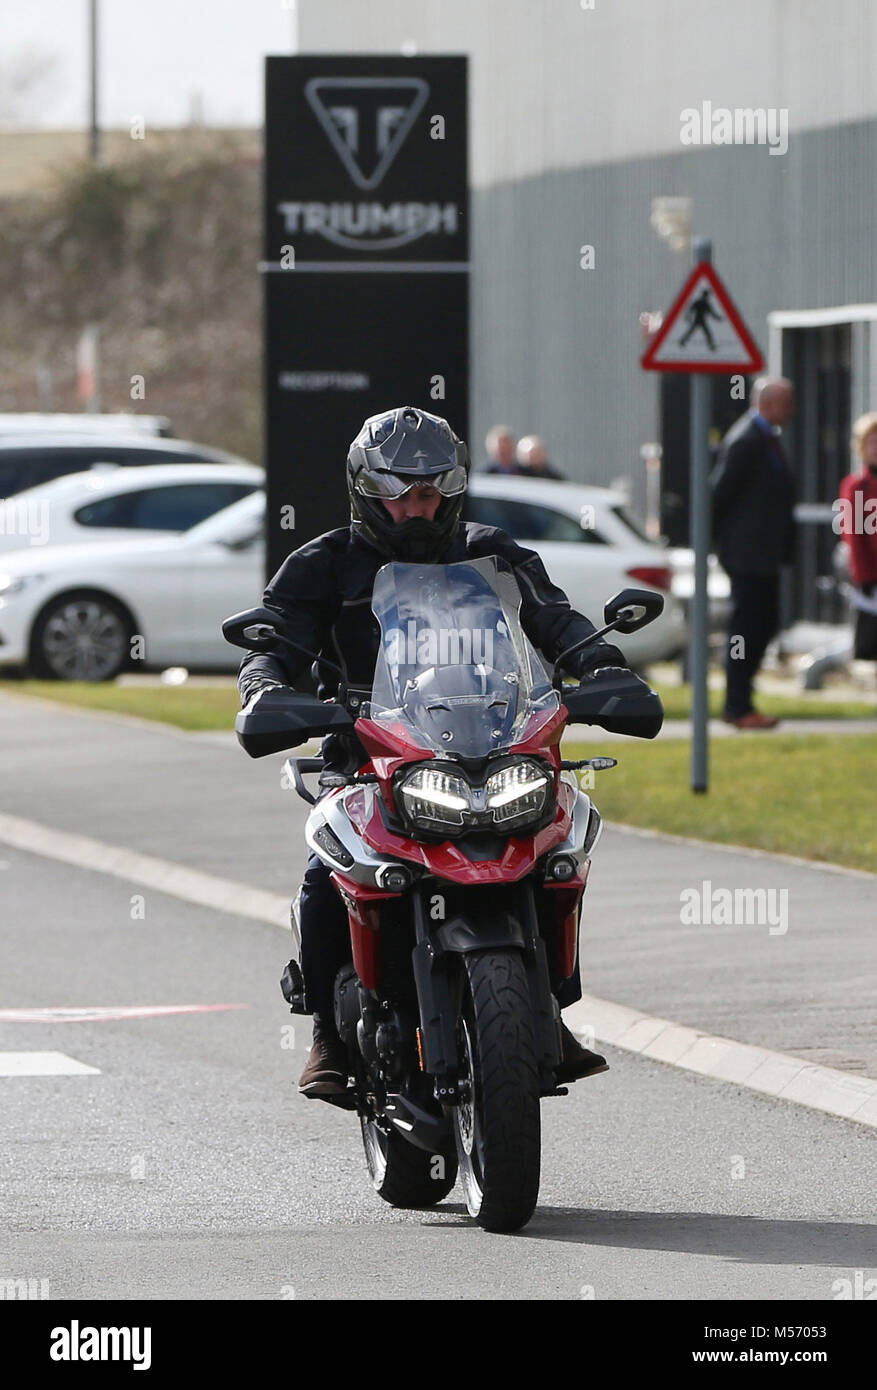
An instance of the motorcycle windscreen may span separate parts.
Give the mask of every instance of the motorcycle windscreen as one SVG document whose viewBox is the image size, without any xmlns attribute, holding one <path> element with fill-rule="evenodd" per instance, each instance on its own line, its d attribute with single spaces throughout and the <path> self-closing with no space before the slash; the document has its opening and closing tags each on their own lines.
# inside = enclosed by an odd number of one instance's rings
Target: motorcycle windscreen
<svg viewBox="0 0 877 1390">
<path fill-rule="evenodd" d="M 377 722 L 404 724 L 419 745 L 453 757 L 480 758 L 517 742 L 525 725 L 529 736 L 559 708 L 559 698 L 540 659 L 523 630 L 519 615 L 521 596 L 514 574 L 505 562 L 491 557 L 446 565 L 390 563 L 378 571 L 371 605 L 380 625 L 382 639 L 367 716 Z"/>
</svg>

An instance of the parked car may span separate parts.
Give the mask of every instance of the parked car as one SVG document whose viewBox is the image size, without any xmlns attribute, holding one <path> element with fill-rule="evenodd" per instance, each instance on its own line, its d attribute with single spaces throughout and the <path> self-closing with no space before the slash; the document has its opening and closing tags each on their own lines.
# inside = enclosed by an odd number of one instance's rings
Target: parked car
<svg viewBox="0 0 877 1390">
<path fill-rule="evenodd" d="M 715 555 L 710 554 L 708 558 L 707 590 L 709 627 L 711 632 L 720 632 L 726 628 L 730 611 L 730 581 Z M 689 615 L 694 593 L 694 552 L 690 548 L 676 547 L 665 552 L 673 573 L 672 592 L 682 605 L 685 612 Z"/>
<path fill-rule="evenodd" d="M 227 615 L 251 605 L 264 587 L 264 495 L 260 489 L 181 534 L 80 545 L 54 545 L 8 552 L 0 558 L 0 666 L 30 665 L 37 674 L 65 679 L 110 680 L 127 665 L 133 637 L 143 638 L 142 660 L 151 668 L 180 664 L 192 668 L 235 669 L 236 657 L 221 635 L 220 624 Z M 681 610 L 669 591 L 670 575 L 663 550 L 637 535 L 635 518 L 627 520 L 622 495 L 601 489 L 515 479 L 510 493 L 507 479 L 474 477 L 468 502 L 468 519 L 499 525 L 538 551 L 553 579 L 568 593 L 572 604 L 600 625 L 604 601 L 619 589 L 633 585 L 660 589 L 665 595 L 666 611 L 648 630 L 661 629 L 658 641 L 645 643 L 646 632 L 616 639 L 630 661 L 639 666 L 678 652 L 686 638 Z"/>
<path fill-rule="evenodd" d="M 109 433 L 116 434 L 144 434 L 152 436 L 167 436 L 173 433 L 170 420 L 165 416 L 128 413 L 109 414 L 85 412 L 73 413 L 51 412 L 0 412 L 0 436 L 15 434 L 80 433 L 91 435 Z"/>
<path fill-rule="evenodd" d="M 24 490 L 68 474 L 82 472 L 96 463 L 114 463 L 120 466 L 201 462 L 243 464 L 247 461 L 221 450 L 191 442 L 132 433 L 123 434 L 105 431 L 99 434 L 70 433 L 14 434 L 0 438 L 0 499 L 7 499 Z"/>
<path fill-rule="evenodd" d="M 474 473 L 471 478 L 464 511 L 464 519 L 502 528 L 516 540 L 538 552 L 554 582 L 567 593 L 572 605 L 600 626 L 605 600 L 620 589 L 633 585 L 661 590 L 666 600 L 663 615 L 644 630 L 627 636 L 614 634 L 612 639 L 634 666 L 642 668 L 654 661 L 672 659 L 682 653 L 688 637 L 683 608 L 671 592 L 672 572 L 665 549 L 648 538 L 642 522 L 629 507 L 623 494 L 610 489 L 520 477 Z"/>
<path fill-rule="evenodd" d="M 113 678 L 129 663 L 134 638 L 143 639 L 136 653 L 147 667 L 234 668 L 234 653 L 222 637 L 220 623 L 228 614 L 251 603 L 264 587 L 264 493 L 259 489 L 183 533 L 85 545 L 50 546 L 10 552 L 0 557 L 0 666 L 27 666 L 43 677 L 99 681 Z"/>
<path fill-rule="evenodd" d="M 134 468 L 121 467 L 116 463 L 96 464 L 85 472 L 70 474 L 23 491 L 0 503 L 0 553 L 22 548 L 156 537 L 168 532 L 183 532 L 264 485 L 264 469 L 250 463 L 223 463 L 149 464 Z"/>
</svg>

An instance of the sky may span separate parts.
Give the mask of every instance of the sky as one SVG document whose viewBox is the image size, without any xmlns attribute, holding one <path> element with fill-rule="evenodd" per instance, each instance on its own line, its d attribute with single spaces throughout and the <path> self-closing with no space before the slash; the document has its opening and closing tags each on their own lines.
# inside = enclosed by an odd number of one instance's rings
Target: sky
<svg viewBox="0 0 877 1390">
<path fill-rule="evenodd" d="M 105 127 L 127 127 L 138 115 L 152 126 L 179 125 L 199 114 L 208 125 L 260 125 L 262 120 L 262 61 L 265 54 L 293 52 L 296 20 L 294 0 L 99 0 L 100 122 Z M 32 128 L 78 128 L 88 123 L 88 0 L 0 0 L 0 124 Z"/>
</svg>

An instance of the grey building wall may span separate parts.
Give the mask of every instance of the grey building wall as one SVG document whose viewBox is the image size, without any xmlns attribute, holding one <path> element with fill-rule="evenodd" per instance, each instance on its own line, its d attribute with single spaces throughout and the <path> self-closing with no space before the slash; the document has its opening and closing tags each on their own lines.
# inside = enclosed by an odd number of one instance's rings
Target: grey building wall
<svg viewBox="0 0 877 1390">
<path fill-rule="evenodd" d="M 548 169 L 574 168 L 678 151 L 681 110 L 709 98 L 718 107 L 787 107 L 794 132 L 877 116 L 873 63 L 877 45 L 877 4 L 869 0 L 592 0 L 593 9 L 583 9 L 580 0 L 298 0 L 300 52 L 397 52 L 413 43 L 420 52 L 471 54 L 471 129 L 472 175 L 474 186 L 525 178 Z"/>
<path fill-rule="evenodd" d="M 642 502 L 640 444 L 657 437 L 658 382 L 638 367 L 643 345 L 638 315 L 668 307 L 688 270 L 687 258 L 672 253 L 649 226 L 652 197 L 685 194 L 694 200 L 696 230 L 714 238 L 715 263 L 765 354 L 769 311 L 877 300 L 877 251 L 872 226 L 877 160 L 877 87 L 872 78 L 877 46 L 877 3 L 865 0 L 740 0 L 733 5 L 692 0 L 594 0 L 593 11 L 568 0 L 300 0 L 301 51 L 397 51 L 410 40 L 423 52 L 468 52 L 471 56 L 473 457 L 480 459 L 485 429 L 498 420 L 546 435 L 556 462 L 575 479 L 601 482 L 632 473 Z M 680 111 L 708 99 L 716 106 L 788 108 L 789 152 L 771 156 L 765 146 L 682 147 Z M 581 270 L 578 251 L 584 243 L 595 247 L 595 269 Z"/>
<path fill-rule="evenodd" d="M 546 434 L 556 460 L 577 480 L 603 482 L 632 470 L 640 477 L 639 445 L 657 437 L 658 387 L 655 375 L 641 371 L 641 311 L 667 309 L 688 271 L 688 261 L 667 248 L 648 225 L 652 197 L 686 194 L 694 198 L 697 230 L 714 238 L 715 263 L 766 356 L 768 345 L 767 313 L 775 309 L 820 307 L 877 300 L 877 242 L 872 224 L 877 163 L 877 121 L 799 133 L 784 157 L 770 156 L 764 147 L 725 147 L 559 172 L 473 191 L 473 441 L 476 447 L 494 419 Z M 581 270 L 578 249 L 587 242 L 595 247 L 595 269 Z"/>
</svg>

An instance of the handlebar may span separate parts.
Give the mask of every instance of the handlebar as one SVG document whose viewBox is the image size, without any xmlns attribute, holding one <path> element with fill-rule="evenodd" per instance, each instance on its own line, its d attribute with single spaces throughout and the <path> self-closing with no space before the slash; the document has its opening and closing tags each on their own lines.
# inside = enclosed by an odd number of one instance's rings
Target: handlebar
<svg viewBox="0 0 877 1390">
<path fill-rule="evenodd" d="M 310 805 L 315 805 L 318 798 L 313 795 L 304 784 L 303 776 L 320 772 L 320 785 L 324 790 L 373 783 L 379 780 L 376 774 L 358 772 L 353 774 L 333 773 L 324 774 L 325 760 L 320 756 L 315 757 L 289 758 L 285 760 L 283 767 L 284 774 L 291 779 L 297 794 Z"/>
</svg>

